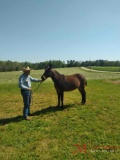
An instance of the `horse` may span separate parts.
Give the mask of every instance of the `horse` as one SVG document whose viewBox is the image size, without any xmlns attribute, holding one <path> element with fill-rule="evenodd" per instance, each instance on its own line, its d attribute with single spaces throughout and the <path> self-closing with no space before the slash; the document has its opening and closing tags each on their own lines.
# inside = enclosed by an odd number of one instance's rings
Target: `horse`
<svg viewBox="0 0 120 160">
<path fill-rule="evenodd" d="M 56 90 L 58 99 L 58 106 L 60 106 L 60 101 L 61 103 L 61 108 L 64 108 L 63 102 L 64 98 L 64 92 L 67 91 L 72 91 L 76 89 L 78 89 L 82 96 L 82 100 L 81 103 L 84 104 L 86 103 L 86 95 L 85 86 L 87 86 L 87 81 L 85 77 L 83 76 L 85 75 L 79 74 L 67 75 L 61 74 L 57 71 L 53 69 L 51 65 L 47 67 L 46 67 L 44 72 L 42 76 L 41 77 L 42 81 L 45 81 L 48 77 L 52 77 L 51 78 L 54 83 L 54 86 Z"/>
</svg>

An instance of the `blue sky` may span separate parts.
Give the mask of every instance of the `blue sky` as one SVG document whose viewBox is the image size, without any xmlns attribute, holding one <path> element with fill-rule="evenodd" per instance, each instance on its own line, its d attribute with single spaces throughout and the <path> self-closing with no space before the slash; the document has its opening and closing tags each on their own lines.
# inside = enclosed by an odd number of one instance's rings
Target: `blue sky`
<svg viewBox="0 0 120 160">
<path fill-rule="evenodd" d="M 34 62 L 42 62 L 48 60 L 60 60 L 64 61 L 71 60 L 81 61 L 102 59 L 107 60 L 120 60 L 120 0 L 0 0 L 0 60 L 7 60 L 23 62 L 25 61 Z"/>
</svg>

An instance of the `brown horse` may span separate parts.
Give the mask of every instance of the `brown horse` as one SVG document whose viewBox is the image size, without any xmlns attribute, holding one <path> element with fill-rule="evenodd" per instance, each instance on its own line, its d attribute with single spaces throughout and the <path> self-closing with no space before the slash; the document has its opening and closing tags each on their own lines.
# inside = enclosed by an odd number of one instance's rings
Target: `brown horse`
<svg viewBox="0 0 120 160">
<path fill-rule="evenodd" d="M 87 85 L 87 82 L 84 76 L 81 74 L 65 75 L 61 74 L 55 70 L 53 69 L 52 69 L 51 65 L 49 66 L 45 69 L 45 71 L 41 77 L 41 78 L 43 81 L 49 77 L 53 80 L 54 84 L 54 86 L 56 90 L 58 97 L 58 106 L 60 106 L 60 99 L 61 101 L 61 107 L 63 107 L 63 101 L 64 95 L 64 91 L 72 91 L 78 88 L 78 89 L 82 96 L 82 100 L 81 103 L 84 104 L 85 104 L 86 100 L 86 96 L 85 85 Z"/>
</svg>

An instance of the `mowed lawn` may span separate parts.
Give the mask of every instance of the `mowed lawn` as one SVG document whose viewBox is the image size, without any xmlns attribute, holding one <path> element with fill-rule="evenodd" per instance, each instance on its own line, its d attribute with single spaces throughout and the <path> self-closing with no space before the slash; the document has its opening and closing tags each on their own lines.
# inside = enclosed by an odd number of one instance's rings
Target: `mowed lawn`
<svg viewBox="0 0 120 160">
<path fill-rule="evenodd" d="M 81 73 L 85 75 L 88 82 L 88 86 L 86 87 L 87 97 L 87 102 L 84 106 L 80 104 L 81 100 L 81 96 L 78 90 L 70 92 L 65 92 L 64 99 L 65 109 L 61 110 L 60 108 L 56 107 L 57 103 L 57 97 L 56 92 L 54 88 L 53 82 L 49 79 L 42 83 L 38 90 L 34 91 L 33 96 L 32 102 L 31 109 L 32 116 L 30 121 L 23 120 L 22 115 L 23 104 L 22 99 L 18 85 L 18 78 L 23 73 L 19 72 L 10 72 L 0 73 L 0 159 L 7 160 L 119 160 L 120 158 L 120 74 L 116 73 L 98 73 L 87 71 L 85 71 L 80 68 L 64 68 L 62 69 L 56 69 L 59 73 L 66 74 Z M 30 75 L 39 79 L 44 71 L 40 70 L 41 71 L 32 71 Z M 33 90 L 37 89 L 38 83 L 32 83 Z"/>
<path fill-rule="evenodd" d="M 102 67 L 98 66 L 92 66 L 88 68 L 100 71 L 104 71 L 115 72 L 120 72 L 120 67 L 110 67 L 100 66 Z"/>
</svg>

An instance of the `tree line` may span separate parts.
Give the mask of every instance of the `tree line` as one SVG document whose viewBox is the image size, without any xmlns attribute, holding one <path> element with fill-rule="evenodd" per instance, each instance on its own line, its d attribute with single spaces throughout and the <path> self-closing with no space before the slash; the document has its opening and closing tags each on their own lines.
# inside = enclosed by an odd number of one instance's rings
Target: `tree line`
<svg viewBox="0 0 120 160">
<path fill-rule="evenodd" d="M 90 61 L 92 60 L 86 61 L 79 61 L 71 60 L 67 60 L 67 63 L 64 62 L 66 61 L 57 60 L 53 60 L 42 62 L 33 63 L 29 62 L 25 61 L 27 62 L 20 62 L 14 61 L 14 62 L 9 60 L 7 61 L 0 61 L 0 72 L 13 71 L 19 71 L 23 69 L 23 67 L 25 67 L 29 66 L 31 69 L 36 70 L 43 69 L 50 64 L 52 64 L 53 68 L 57 68 L 74 67 L 82 67 L 99 66 L 115 66 L 119 67 L 120 65 L 120 61 L 112 61 L 104 60 L 100 60 Z"/>
</svg>

